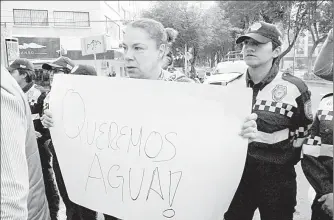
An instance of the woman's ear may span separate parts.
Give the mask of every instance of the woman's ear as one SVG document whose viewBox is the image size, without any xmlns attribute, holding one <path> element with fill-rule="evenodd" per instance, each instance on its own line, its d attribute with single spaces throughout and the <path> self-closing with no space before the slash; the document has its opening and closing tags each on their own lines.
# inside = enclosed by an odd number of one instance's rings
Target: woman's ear
<svg viewBox="0 0 334 220">
<path fill-rule="evenodd" d="M 167 55 L 167 48 L 166 44 L 161 44 L 159 47 L 159 58 L 162 59 L 165 55 L 166 53 Z"/>
</svg>

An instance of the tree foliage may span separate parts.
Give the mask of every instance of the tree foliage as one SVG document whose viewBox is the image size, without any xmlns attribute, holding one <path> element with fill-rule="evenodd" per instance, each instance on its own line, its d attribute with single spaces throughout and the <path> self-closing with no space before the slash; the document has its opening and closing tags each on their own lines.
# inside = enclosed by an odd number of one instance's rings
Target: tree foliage
<svg viewBox="0 0 334 220">
<path fill-rule="evenodd" d="M 199 41 L 202 30 L 197 26 L 200 22 L 202 12 L 195 7 L 191 6 L 185 1 L 157 1 L 150 11 L 145 11 L 141 17 L 151 18 L 161 22 L 164 26 L 176 29 L 179 33 L 179 34 L 173 46 L 174 52 L 177 47 L 180 51 L 184 51 L 184 45 L 187 44 L 187 48 L 193 47 L 197 52 L 201 46 Z"/>
<path fill-rule="evenodd" d="M 172 27 L 179 31 L 179 36 L 175 44 L 174 48 L 184 48 L 185 44 L 195 49 L 197 57 L 218 57 L 218 60 L 230 50 L 236 50 L 235 40 L 240 35 L 244 33 L 252 23 L 259 21 L 263 21 L 277 25 L 281 31 L 287 44 L 279 58 L 280 59 L 286 55 L 293 47 L 299 36 L 304 34 L 305 30 L 309 31 L 311 35 L 314 47 L 309 52 L 311 56 L 316 46 L 324 40 L 328 31 L 333 26 L 333 0 L 329 1 L 215 1 L 216 4 L 206 10 L 202 10 L 189 2 L 181 1 L 158 1 L 151 10 L 144 13 L 144 17 L 149 17 L 158 20 L 166 27 Z"/>
</svg>

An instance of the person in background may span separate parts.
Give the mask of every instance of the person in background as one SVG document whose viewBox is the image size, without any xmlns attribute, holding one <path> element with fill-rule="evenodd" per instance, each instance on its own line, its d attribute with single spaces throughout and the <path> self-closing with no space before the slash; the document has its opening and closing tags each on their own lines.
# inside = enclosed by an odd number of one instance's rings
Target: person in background
<svg viewBox="0 0 334 220">
<path fill-rule="evenodd" d="M 34 83 L 35 73 L 33 64 L 29 60 L 22 58 L 14 60 L 12 64 L 7 68 L 11 75 L 17 82 L 25 94 L 27 98 L 29 103 L 36 135 L 42 168 L 43 175 L 45 187 L 45 191 L 47 196 L 51 218 L 52 220 L 57 219 L 58 206 L 57 201 L 59 204 L 59 198 L 57 189 L 55 181 L 53 177 L 53 171 L 50 165 L 50 154 L 49 150 L 45 146 L 45 142 L 50 138 L 50 134 L 48 129 L 44 128 L 41 122 L 40 117 L 42 116 L 43 106 L 44 100 L 46 96 L 46 92 L 42 90 L 42 88 Z"/>
<path fill-rule="evenodd" d="M 241 36 L 236 40 L 236 44 L 243 43 L 244 60 L 248 66 L 246 77 L 246 85 L 253 89 L 252 108 L 252 113 L 246 120 L 241 133 L 243 137 L 249 138 L 248 148 L 245 166 L 239 185 L 228 209 L 224 216 L 225 220 L 252 220 L 254 213 L 258 207 L 262 220 L 292 220 L 296 204 L 297 185 L 294 165 L 300 161 L 301 147 L 313 120 L 310 98 L 311 94 L 307 86 L 302 80 L 287 73 L 280 72 L 276 61 L 281 52 L 282 35 L 275 25 L 263 22 L 259 22 L 252 25 L 247 31 L 245 35 Z"/>
<path fill-rule="evenodd" d="M 195 82 L 183 75 L 176 75 L 163 70 L 164 58 L 169 51 L 168 50 L 167 45 L 175 41 L 176 34 L 172 34 L 176 32 L 173 28 L 165 29 L 161 23 L 152 19 L 139 19 L 128 24 L 125 30 L 124 39 L 122 46 L 124 50 L 125 68 L 127 74 L 130 78 L 141 79 L 158 80 L 184 82 Z M 52 127 L 53 125 L 52 113 L 49 111 L 45 111 L 43 117 L 42 122 L 45 127 Z M 87 217 L 81 218 L 89 220 L 96 219 L 94 212 L 88 210 Z M 115 220 L 115 217 L 104 215 L 105 220 Z M 87 209 L 82 206 L 83 212 L 80 213 L 87 213 Z M 74 69 L 71 74 L 76 74 L 77 70 Z"/>
<path fill-rule="evenodd" d="M 1 210 L 0 219 L 5 220 L 49 220 L 50 216 L 47 199 L 45 193 L 45 189 L 39 153 L 29 105 L 24 93 L 18 84 L 2 64 L 1 66 L 1 131 L 1 137 L 0 141 L 1 145 Z"/>
<path fill-rule="evenodd" d="M 302 147 L 302 156 L 301 163 L 304 174 L 316 193 L 312 206 L 312 215 L 311 220 L 333 220 L 333 124 L 333 93 L 328 93 L 321 100 L 312 125 L 310 135 L 305 141 Z M 314 69 L 314 74 L 319 77 L 329 81 L 333 82 L 333 60 L 334 56 L 333 47 L 333 29 L 331 29 L 326 40 L 323 45 L 321 50 L 315 62 Z"/>
<path fill-rule="evenodd" d="M 44 166 L 49 170 L 48 174 L 54 183 L 55 186 L 53 191 L 48 194 L 49 203 L 50 205 L 50 209 L 52 220 L 59 220 L 60 195 L 61 196 L 66 207 L 69 207 L 68 210 L 71 210 L 71 203 L 68 198 L 66 191 L 64 190 L 64 186 L 59 166 L 56 154 L 52 144 L 50 144 L 51 140 L 50 134 L 48 138 L 45 142 L 44 147 L 44 151 L 48 158 Z M 51 63 L 46 63 L 42 65 L 42 69 L 46 70 L 49 75 L 50 85 L 52 84 L 54 75 L 57 74 L 66 74 L 70 73 L 75 66 L 73 61 L 67 57 L 61 56 Z M 44 110 L 49 106 L 50 91 L 46 96 L 44 100 L 43 105 L 41 108 L 41 112 L 44 113 Z M 42 125 L 43 128 L 49 131 L 50 130 Z"/>
<path fill-rule="evenodd" d="M 49 140 L 48 148 L 52 151 L 53 159 L 53 168 L 55 172 L 58 187 L 63 200 L 66 207 L 67 220 L 92 220 L 97 219 L 98 213 L 85 207 L 79 205 L 71 201 L 69 198 L 63 177 L 61 171 L 55 150 L 52 140 Z M 84 75 L 97 76 L 97 73 L 94 67 L 89 65 L 84 65 L 80 64 L 74 66 L 68 74 L 79 75 Z M 47 116 L 49 113 L 49 106 L 48 102 L 49 100 L 48 98 L 44 108 L 45 112 L 45 117 L 43 117 L 43 124 L 48 128 L 52 127 L 53 123 Z M 60 74 L 64 74 L 63 70 L 62 72 L 57 72 L 57 68 L 65 68 L 63 67 L 58 67 L 52 66 L 50 72 L 52 75 L 62 73 Z M 118 220 L 115 217 L 104 214 L 105 220 Z M 50 78 L 53 80 L 53 77 Z"/>
</svg>

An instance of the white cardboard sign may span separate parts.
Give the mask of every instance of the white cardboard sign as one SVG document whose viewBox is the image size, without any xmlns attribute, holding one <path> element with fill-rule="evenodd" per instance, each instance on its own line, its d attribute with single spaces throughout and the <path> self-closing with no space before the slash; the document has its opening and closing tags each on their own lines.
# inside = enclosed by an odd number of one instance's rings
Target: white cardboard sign
<svg viewBox="0 0 334 220">
<path fill-rule="evenodd" d="M 171 219 L 176 220 L 220 220 L 228 207 L 241 178 L 246 156 L 247 142 L 238 135 L 245 117 L 251 113 L 251 91 L 246 88 L 235 88 L 231 87 L 147 80 L 97 77 L 93 76 L 55 75 L 50 100 L 50 107 L 56 124 L 50 131 L 69 196 L 72 201 L 85 207 L 123 219 L 130 220 L 144 219 L 149 220 Z"/>
</svg>

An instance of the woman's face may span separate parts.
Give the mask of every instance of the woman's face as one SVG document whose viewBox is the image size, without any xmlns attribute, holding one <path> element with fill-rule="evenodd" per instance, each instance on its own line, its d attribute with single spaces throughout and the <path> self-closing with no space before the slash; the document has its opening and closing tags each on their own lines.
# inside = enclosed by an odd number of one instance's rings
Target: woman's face
<svg viewBox="0 0 334 220">
<path fill-rule="evenodd" d="M 160 76 L 162 58 L 164 55 L 165 49 L 165 45 L 163 44 L 158 47 L 155 40 L 151 38 L 145 30 L 141 28 L 137 28 L 130 26 L 128 26 L 125 31 L 123 45 L 124 51 L 125 65 L 125 69 L 127 73 L 130 78 L 149 79 L 156 79 Z"/>
</svg>

